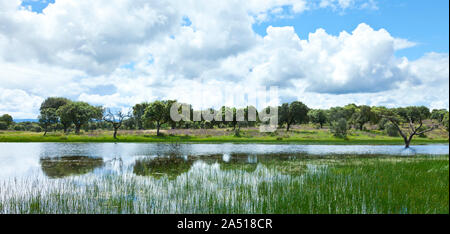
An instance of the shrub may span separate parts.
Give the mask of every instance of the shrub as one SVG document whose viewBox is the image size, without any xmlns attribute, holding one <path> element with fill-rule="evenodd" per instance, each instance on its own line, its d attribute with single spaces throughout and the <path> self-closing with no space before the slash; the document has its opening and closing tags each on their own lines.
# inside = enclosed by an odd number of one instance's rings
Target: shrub
<svg viewBox="0 0 450 234">
<path fill-rule="evenodd" d="M 342 118 L 337 121 L 334 121 L 331 123 L 330 130 L 333 134 L 334 136 L 344 138 L 347 136 L 347 128 L 348 130 L 347 121 L 343 118 Z"/>
<path fill-rule="evenodd" d="M 427 136 L 423 133 L 421 134 L 419 134 L 418 137 L 422 138 L 426 138 Z M 424 126 L 419 130 L 421 131 L 429 129 L 429 127 L 425 126 Z"/>
<path fill-rule="evenodd" d="M 385 131 L 387 135 L 393 137 L 398 137 L 399 135 L 398 130 L 392 123 L 388 123 L 386 124 L 385 125 Z"/>
<path fill-rule="evenodd" d="M 23 131 L 26 130 L 25 126 L 21 124 L 16 124 L 15 126 L 14 124 L 13 130 L 19 131 Z"/>
<path fill-rule="evenodd" d="M 235 129 L 234 136 L 237 137 L 241 137 L 240 129 L 236 128 L 238 129 Z"/>
<path fill-rule="evenodd" d="M 385 130 L 386 128 L 387 123 L 388 125 L 388 120 L 386 118 L 382 118 L 379 122 L 378 125 L 378 129 L 381 130 Z"/>
<path fill-rule="evenodd" d="M 32 131 L 37 132 L 41 132 L 42 131 L 42 127 L 38 126 L 34 126 L 32 129 Z"/>
</svg>

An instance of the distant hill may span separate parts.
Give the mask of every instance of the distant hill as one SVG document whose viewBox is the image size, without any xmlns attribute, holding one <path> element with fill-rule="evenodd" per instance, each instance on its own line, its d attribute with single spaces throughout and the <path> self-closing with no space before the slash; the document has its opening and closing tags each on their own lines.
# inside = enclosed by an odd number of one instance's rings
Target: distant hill
<svg viewBox="0 0 450 234">
<path fill-rule="evenodd" d="M 14 119 L 13 121 L 17 123 L 24 122 L 38 122 L 38 119 Z"/>
</svg>

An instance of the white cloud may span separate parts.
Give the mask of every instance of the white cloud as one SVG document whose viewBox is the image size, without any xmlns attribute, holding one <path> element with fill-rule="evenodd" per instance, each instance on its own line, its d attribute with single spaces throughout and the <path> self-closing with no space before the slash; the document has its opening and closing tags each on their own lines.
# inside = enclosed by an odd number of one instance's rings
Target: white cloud
<svg viewBox="0 0 450 234">
<path fill-rule="evenodd" d="M 40 105 L 44 99 L 38 96 L 28 94 L 26 91 L 18 89 L 5 89 L 0 86 L 0 115 L 5 114 L 9 114 L 16 118 L 34 118 L 36 117 L 35 113 L 37 113 L 39 109 Z"/>
<path fill-rule="evenodd" d="M 412 47 L 418 43 L 395 37 L 383 29 L 376 30 L 363 23 L 351 32 L 342 32 L 337 36 L 328 34 L 323 28 L 308 35 L 297 35 L 293 27 L 267 27 L 267 36 L 261 37 L 253 31 L 252 25 L 276 17 L 288 16 L 323 7 L 341 11 L 348 9 L 376 8 L 376 1 L 340 0 L 302 1 L 286 0 L 215 1 L 199 0 L 172 1 L 76 0 L 59 0 L 47 7 L 41 15 L 20 7 L 20 1 L 0 0 L 0 113 L 12 113 L 15 118 L 36 117 L 41 100 L 49 96 L 63 96 L 113 108 L 125 108 L 136 103 L 161 98 L 169 98 L 191 103 L 198 107 L 222 106 L 227 100 L 222 94 L 224 90 L 242 91 L 261 86 L 278 86 L 282 101 L 298 99 L 313 107 L 327 107 L 352 103 L 375 105 L 405 105 L 424 104 L 433 107 L 448 108 L 448 54 L 429 53 L 414 61 L 394 56 L 396 51 Z"/>
<path fill-rule="evenodd" d="M 38 61 L 43 63 L 83 70 L 91 74 L 100 74 L 112 71 L 118 66 L 138 56 L 140 47 L 162 35 L 169 33 L 178 25 L 180 17 L 179 12 L 166 2 L 159 0 L 155 1 L 141 0 L 130 1 L 114 0 L 99 0 L 95 1 L 83 0 L 72 1 L 66 0 L 60 0 L 44 9 L 43 14 L 34 13 L 20 7 L 20 1 L 1 0 L 2 10 L 0 14 L 0 20 L 2 27 L 0 27 L 0 48 L 4 60 L 14 62 Z"/>
</svg>

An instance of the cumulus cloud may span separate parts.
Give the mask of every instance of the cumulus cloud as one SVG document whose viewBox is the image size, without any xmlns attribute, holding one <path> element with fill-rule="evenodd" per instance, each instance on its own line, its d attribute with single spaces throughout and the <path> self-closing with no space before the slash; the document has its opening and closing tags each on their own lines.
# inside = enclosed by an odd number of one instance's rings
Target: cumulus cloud
<svg viewBox="0 0 450 234">
<path fill-rule="evenodd" d="M 128 1 L 114 0 L 100 0 L 96 1 L 82 0 L 73 1 L 65 0 L 60 0 L 44 9 L 42 14 L 32 12 L 20 6 L 21 1 L 1 0 L 2 10 L 0 14 L 0 46 L 3 59 L 11 62 L 24 61 L 37 61 L 44 63 L 83 70 L 91 74 L 97 75 L 114 70 L 117 66 L 139 55 L 140 47 L 162 35 L 169 33 L 177 26 L 180 18 L 179 12 L 165 1 L 158 0 L 153 1 L 143 0 Z"/>
<path fill-rule="evenodd" d="M 266 36 L 262 37 L 253 31 L 252 25 L 269 20 L 273 17 L 282 17 L 320 8 L 328 8 L 341 11 L 351 9 L 376 9 L 376 1 L 352 0 L 323 0 L 319 1 L 289 0 L 210 1 L 206 0 L 163 1 L 85 0 L 59 0 L 45 8 L 42 13 L 36 13 L 20 6 L 21 1 L 0 0 L 0 113 L 12 113 L 15 118 L 37 117 L 40 102 L 47 96 L 63 96 L 107 107 L 124 109 L 138 102 L 168 98 L 190 103 L 203 108 L 242 104 L 242 100 L 233 100 L 232 104 L 224 95 L 225 91 L 241 92 L 260 87 L 277 86 L 280 97 L 276 102 L 300 100 L 312 107 L 327 107 L 351 103 L 392 106 L 422 104 L 437 108 L 448 108 L 448 89 L 449 63 L 448 54 L 430 53 L 414 61 L 394 55 L 396 51 L 413 47 L 418 43 L 396 37 L 384 29 L 374 29 L 363 22 L 352 31 L 333 35 L 320 28 L 308 35 L 298 35 L 292 27 L 268 27 Z"/>
</svg>

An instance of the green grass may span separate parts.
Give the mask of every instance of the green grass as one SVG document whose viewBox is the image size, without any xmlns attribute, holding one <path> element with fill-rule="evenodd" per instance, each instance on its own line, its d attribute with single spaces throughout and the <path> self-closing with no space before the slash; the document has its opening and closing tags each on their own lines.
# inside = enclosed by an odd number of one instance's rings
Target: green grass
<svg viewBox="0 0 450 234">
<path fill-rule="evenodd" d="M 347 157 L 331 157 L 285 161 L 272 161 L 260 164 L 253 170 L 249 170 L 243 165 L 237 165 L 223 169 L 214 164 L 197 163 L 188 171 L 181 174 L 175 178 L 144 176 L 138 176 L 129 172 L 95 175 L 91 174 L 54 180 L 43 177 L 34 177 L 0 182 L 0 213 L 270 213 L 359 214 L 363 213 L 388 214 L 418 213 L 420 214 L 449 213 L 449 156 L 381 157 L 362 157 L 351 155 Z"/>
<path fill-rule="evenodd" d="M 400 145 L 404 144 L 403 140 L 399 137 L 391 137 L 379 134 L 374 134 L 363 132 L 356 132 L 351 134 L 345 139 L 334 137 L 329 132 L 309 130 L 310 131 L 293 131 L 287 134 L 270 133 L 259 133 L 255 136 L 251 135 L 252 131 L 243 131 L 241 137 L 230 135 L 176 135 L 156 136 L 153 134 L 123 134 L 119 133 L 118 139 L 114 139 L 111 132 L 102 132 L 90 135 L 86 133 L 79 135 L 69 134 L 71 135 L 65 135 L 61 133 L 49 133 L 44 137 L 42 133 L 5 131 L 0 133 L 0 142 L 170 142 L 193 143 L 247 143 L 306 144 L 325 144 L 348 145 L 366 144 L 373 145 Z M 439 137 L 435 138 L 424 138 L 414 137 L 412 144 L 449 143 L 448 138 Z"/>
</svg>

